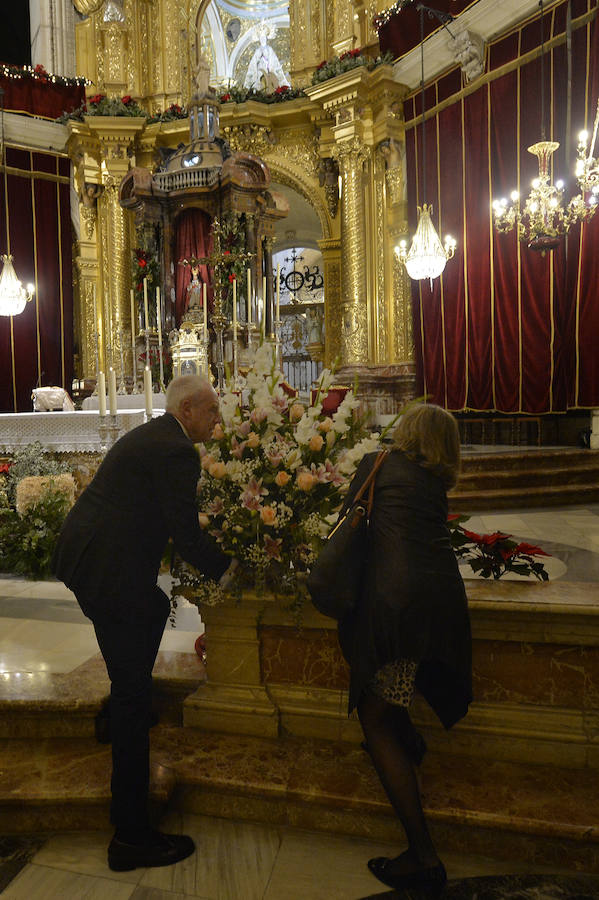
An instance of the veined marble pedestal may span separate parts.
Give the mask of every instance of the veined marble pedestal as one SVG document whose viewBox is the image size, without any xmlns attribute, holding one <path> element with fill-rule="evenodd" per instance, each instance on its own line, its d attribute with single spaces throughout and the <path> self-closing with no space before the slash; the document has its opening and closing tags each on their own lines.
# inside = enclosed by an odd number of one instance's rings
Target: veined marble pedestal
<svg viewBox="0 0 599 900">
<path fill-rule="evenodd" d="M 594 598 L 596 585 L 561 582 L 488 582 L 472 579 L 467 585 L 473 632 L 474 701 L 466 718 L 447 734 L 424 702 L 415 702 L 414 717 L 424 729 L 430 750 L 510 760 L 564 765 L 576 768 L 599 768 L 599 605 Z M 220 732 L 272 736 L 287 734 L 331 740 L 361 741 L 359 722 L 347 716 L 347 669 L 338 646 L 335 623 L 316 612 L 308 602 L 304 611 L 302 626 L 299 630 L 282 604 L 271 599 L 246 598 L 239 604 L 201 608 L 206 630 L 208 680 L 184 704 L 184 724 Z"/>
</svg>

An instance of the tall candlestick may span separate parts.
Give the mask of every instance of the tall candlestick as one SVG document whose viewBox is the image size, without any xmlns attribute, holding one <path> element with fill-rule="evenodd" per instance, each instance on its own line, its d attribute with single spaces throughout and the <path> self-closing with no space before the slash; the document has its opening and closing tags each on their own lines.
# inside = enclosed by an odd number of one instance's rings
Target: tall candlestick
<svg viewBox="0 0 599 900">
<path fill-rule="evenodd" d="M 208 318 L 207 295 L 207 286 L 206 282 L 203 282 L 203 309 L 204 313 L 203 326 L 203 335 L 206 348 L 207 353 L 208 331 Z"/>
<path fill-rule="evenodd" d="M 156 292 L 156 299 L 157 321 L 158 343 L 160 348 L 162 345 L 162 338 L 161 315 L 160 288 L 157 285 Z"/>
<path fill-rule="evenodd" d="M 247 321 L 249 325 L 252 321 L 251 302 L 251 271 L 249 267 L 247 269 Z"/>
<path fill-rule="evenodd" d="M 145 326 L 146 332 L 149 328 L 149 323 L 148 302 L 147 281 L 147 277 L 144 277 L 143 281 L 144 299 Z"/>
<path fill-rule="evenodd" d="M 98 376 L 98 391 L 99 409 L 99 413 L 101 417 L 106 417 L 106 389 L 105 376 L 103 371 L 99 371 Z"/>
<path fill-rule="evenodd" d="M 152 402 L 152 380 L 150 368 L 146 365 L 144 372 L 144 384 L 145 406 L 145 410 L 147 418 L 152 418 L 153 407 Z"/>
<path fill-rule="evenodd" d="M 237 330 L 237 307 L 236 284 L 236 279 L 233 279 L 233 293 L 232 312 L 233 334 L 233 340 L 236 340 Z"/>
<path fill-rule="evenodd" d="M 280 263 L 277 263 L 276 276 L 276 320 L 280 322 Z"/>
<path fill-rule="evenodd" d="M 116 382 L 116 374 L 114 368 L 110 367 L 109 371 L 108 386 L 109 405 L 110 415 L 114 417 L 117 413 L 117 405 Z"/>
<path fill-rule="evenodd" d="M 266 335 L 266 314 L 267 292 L 267 281 L 266 276 L 263 276 L 262 283 L 262 334 L 264 339 Z"/>
<path fill-rule="evenodd" d="M 134 290 L 132 289 L 130 290 L 131 324 L 132 347 L 135 348 L 135 340 L 137 327 L 137 319 L 135 311 L 135 301 Z"/>
</svg>

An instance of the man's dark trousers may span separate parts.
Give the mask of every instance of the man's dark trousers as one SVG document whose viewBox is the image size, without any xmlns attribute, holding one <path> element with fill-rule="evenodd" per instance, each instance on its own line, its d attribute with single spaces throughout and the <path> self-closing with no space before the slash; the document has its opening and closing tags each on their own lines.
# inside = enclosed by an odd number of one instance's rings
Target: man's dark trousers
<svg viewBox="0 0 599 900">
<path fill-rule="evenodd" d="M 152 671 L 169 613 L 167 597 L 163 595 L 166 602 L 163 614 L 158 613 L 152 618 L 144 617 L 135 622 L 93 621 L 94 627 L 111 682 L 110 719 L 113 770 L 111 786 L 112 790 L 111 821 L 118 829 L 138 829 L 148 823 L 149 759 L 149 732 L 152 696 Z"/>
</svg>

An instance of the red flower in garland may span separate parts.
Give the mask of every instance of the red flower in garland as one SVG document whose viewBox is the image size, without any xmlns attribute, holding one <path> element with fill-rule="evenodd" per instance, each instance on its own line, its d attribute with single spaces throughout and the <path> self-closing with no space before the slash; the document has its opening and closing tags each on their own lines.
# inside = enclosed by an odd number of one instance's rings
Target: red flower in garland
<svg viewBox="0 0 599 900">
<path fill-rule="evenodd" d="M 222 95 L 220 99 L 223 103 L 228 101 L 232 99 L 232 95 L 228 92 L 223 95 Z"/>
<path fill-rule="evenodd" d="M 324 60 L 320 62 L 317 67 L 317 70 L 321 70 L 323 68 L 327 65 L 327 60 Z"/>
<path fill-rule="evenodd" d="M 236 275 L 234 274 L 229 274 L 228 278 L 229 282 L 229 283 L 233 283 L 236 279 Z"/>
<path fill-rule="evenodd" d="M 88 103 L 92 105 L 98 105 L 104 100 L 106 95 L 100 93 L 93 96 L 88 99 Z"/>
<path fill-rule="evenodd" d="M 122 97 L 122 103 L 127 106 L 133 102 L 133 99 L 130 94 Z"/>
<path fill-rule="evenodd" d="M 227 249 L 223 251 L 224 256 L 225 255 L 230 255 L 231 251 Z"/>
<path fill-rule="evenodd" d="M 7 474 L 9 471 L 11 464 L 12 463 L 2 463 L 4 464 L 0 464 L 0 474 Z"/>
<path fill-rule="evenodd" d="M 147 266 L 147 262 L 146 260 L 142 258 L 138 258 L 138 265 L 143 268 L 144 268 Z"/>
<path fill-rule="evenodd" d="M 289 91 L 289 86 L 287 85 L 279 85 L 275 90 L 275 94 L 280 95 L 285 93 Z"/>
</svg>

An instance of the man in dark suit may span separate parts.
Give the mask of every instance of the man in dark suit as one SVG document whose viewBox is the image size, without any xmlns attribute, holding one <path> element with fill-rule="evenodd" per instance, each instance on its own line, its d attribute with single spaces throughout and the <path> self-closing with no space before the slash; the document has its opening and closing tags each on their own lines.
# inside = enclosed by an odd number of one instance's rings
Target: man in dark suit
<svg viewBox="0 0 599 900">
<path fill-rule="evenodd" d="M 194 852 L 192 838 L 182 835 L 166 835 L 150 828 L 148 817 L 149 766 L 149 732 L 151 712 L 151 674 L 170 609 L 169 598 L 156 586 L 159 567 L 169 536 L 182 558 L 214 580 L 227 581 L 235 565 L 199 527 L 196 496 L 201 463 L 193 444 L 208 439 L 220 418 L 218 397 L 208 381 L 198 376 L 182 376 L 171 381 L 166 392 L 166 413 L 126 433 L 107 453 L 92 482 L 80 496 L 63 525 L 54 560 L 55 574 L 74 592 L 84 613 L 92 620 L 111 682 L 110 725 L 113 764 L 111 818 L 116 830 L 107 852 L 110 869 L 122 871 L 144 866 L 169 865 Z"/>
</svg>

